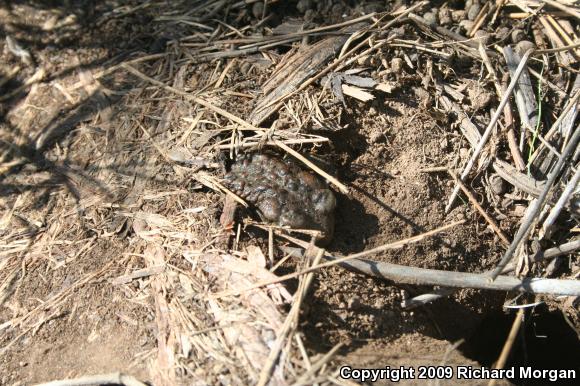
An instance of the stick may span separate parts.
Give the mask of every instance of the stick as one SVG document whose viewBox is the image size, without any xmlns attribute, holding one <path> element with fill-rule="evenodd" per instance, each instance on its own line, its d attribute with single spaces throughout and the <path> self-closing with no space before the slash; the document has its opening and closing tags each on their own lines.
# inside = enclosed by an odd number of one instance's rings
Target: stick
<svg viewBox="0 0 580 386">
<path fill-rule="evenodd" d="M 475 150 L 461 174 L 460 178 L 462 181 L 467 177 L 477 158 L 482 151 L 487 141 L 505 106 L 509 100 L 509 97 L 515 87 L 520 76 L 525 68 L 527 61 L 534 49 L 529 49 L 524 55 L 518 67 L 515 72 L 509 85 L 501 101 Z M 457 194 L 460 188 L 456 184 L 445 210 L 448 213 L 455 200 Z"/>
<path fill-rule="evenodd" d="M 518 170 L 521 171 L 525 170 L 525 162 L 518 147 L 514 129 L 514 120 L 511 107 L 509 101 L 504 108 L 505 120 L 507 131 L 507 136 L 509 149 L 515 164 Z M 501 95 L 505 94 L 507 89 L 505 84 L 502 84 L 501 89 Z M 506 81 L 507 84 L 507 78 Z"/>
<path fill-rule="evenodd" d="M 300 308 L 314 275 L 313 273 L 309 273 L 300 283 L 298 291 L 295 295 L 291 310 L 288 314 L 283 325 L 279 331 L 277 331 L 277 337 L 261 372 L 257 385 L 260 386 L 265 386 L 269 381 L 271 377 L 271 373 L 278 359 L 283 344 L 293 329 L 297 328 L 297 321 Z M 323 249 L 316 248 L 316 255 L 312 264 L 310 272 L 314 272 L 319 266 L 318 264 L 324 253 Z"/>
<path fill-rule="evenodd" d="M 543 238 L 550 238 L 553 232 L 554 228 L 554 224 L 557 218 L 571 196 L 577 188 L 580 181 L 580 167 L 575 173 L 571 180 L 569 181 L 560 197 L 548 216 L 544 222 L 542 228 Z"/>
<path fill-rule="evenodd" d="M 498 276 L 494 281 L 490 281 L 486 274 L 463 273 L 411 267 L 388 263 L 361 259 L 357 259 L 341 264 L 341 265 L 365 274 L 376 276 L 398 283 L 403 283 L 415 285 L 435 285 L 447 287 L 468 288 L 507 291 L 514 291 L 524 293 L 575 296 L 580 296 L 580 280 L 568 280 L 533 278 L 526 278 L 520 279 L 509 276 Z M 333 259 L 332 256 L 324 255 L 328 259 Z M 330 261 L 335 263 L 339 259 Z"/>
<path fill-rule="evenodd" d="M 120 373 L 113 373 L 109 374 L 105 374 L 90 376 L 86 376 L 74 379 L 60 380 L 35 385 L 37 386 L 78 386 L 101 385 L 114 385 L 137 386 L 144 386 L 146 385 L 131 376 Z"/>
<path fill-rule="evenodd" d="M 271 146 L 275 146 L 278 144 L 274 141 L 267 141 L 265 142 L 246 142 L 239 144 L 233 144 L 219 145 L 215 148 L 222 150 L 227 150 L 241 148 L 247 148 L 256 146 L 260 145 L 261 146 L 267 145 Z M 329 138 L 312 138 L 308 139 L 303 139 L 285 140 L 279 141 L 287 145 L 294 144 L 324 143 L 329 142 Z"/>
<path fill-rule="evenodd" d="M 511 351 L 517 335 L 519 331 L 523 318 L 524 308 L 520 308 L 516 315 L 514 320 L 509 334 L 504 345 L 501 353 L 495 366 L 492 367 L 495 369 L 503 369 Z M 490 386 L 496 385 L 496 379 L 492 379 L 489 383 Z"/>
<path fill-rule="evenodd" d="M 537 181 L 532 177 L 520 172 L 510 164 L 501 160 L 497 159 L 493 162 L 492 166 L 499 176 L 512 185 L 522 191 L 535 197 L 539 197 L 545 186 L 545 181 Z"/>
<path fill-rule="evenodd" d="M 568 7 L 555 1 L 549 0 L 543 0 L 543 1 L 551 6 L 560 10 L 576 18 L 576 19 L 580 19 L 580 13 L 578 12 L 574 9 L 570 7 Z"/>
<path fill-rule="evenodd" d="M 579 249 L 580 249 L 580 240 L 576 240 L 569 242 L 556 247 L 550 248 L 532 257 L 534 262 L 559 256 L 566 254 L 571 253 Z"/>
<path fill-rule="evenodd" d="M 446 110 L 450 110 L 455 113 L 459 122 L 459 127 L 463 135 L 468 141 L 471 147 L 476 148 L 478 143 L 481 141 L 481 135 L 475 124 L 471 121 L 469 117 L 458 104 L 455 103 L 445 96 L 440 96 L 439 99 L 440 102 Z"/>
<path fill-rule="evenodd" d="M 531 256 L 530 260 L 534 263 L 549 259 L 574 252 L 580 248 L 580 240 L 575 240 L 570 242 L 562 244 L 556 247 L 550 248 L 544 251 L 539 251 Z M 511 263 L 507 264 L 502 273 L 510 272 L 515 269 L 515 265 L 512 261 Z"/>
<path fill-rule="evenodd" d="M 535 130 L 538 118 L 538 108 L 536 99 L 527 67 L 524 67 L 521 74 L 518 79 L 514 93 L 516 105 L 520 118 L 520 120 L 524 127 L 529 127 Z M 513 77 L 516 71 L 518 61 L 521 61 L 518 53 L 514 52 L 510 46 L 505 46 L 502 51 L 510 74 Z M 522 138 L 520 144 L 520 152 L 523 148 L 523 139 L 526 133 L 522 131 Z"/>
<path fill-rule="evenodd" d="M 578 142 L 580 139 L 580 125 L 577 126 L 571 139 L 567 145 L 561 157 L 550 174 L 543 191 L 539 198 L 531 204 L 533 206 L 530 211 L 530 215 L 525 217 L 510 246 L 502 258 L 499 264 L 491 275 L 491 280 L 495 280 L 496 278 L 511 259 L 515 251 L 519 246 L 520 243 L 527 235 L 530 230 L 532 224 L 539 213 L 546 199 L 551 188 L 564 166 L 564 165 L 569 157 L 576 149 Z"/>
<path fill-rule="evenodd" d="M 540 251 L 531 257 L 531 262 L 538 262 L 544 260 L 571 253 L 579 249 L 580 249 L 580 240 L 576 240 L 542 251 Z M 447 297 L 455 292 L 455 290 L 450 288 L 441 288 L 441 289 L 433 291 L 429 293 L 423 294 L 402 302 L 402 307 L 410 309 L 424 305 L 439 299 L 443 297 Z M 502 274 L 509 273 L 515 269 L 515 264 L 509 262 L 503 270 Z"/>
<path fill-rule="evenodd" d="M 330 175 L 315 165 L 299 153 L 294 150 L 286 145 L 282 142 L 278 140 L 274 140 L 275 144 L 302 162 L 335 186 L 344 194 L 349 195 L 349 189 L 343 184 L 335 178 Z"/>
<path fill-rule="evenodd" d="M 344 346 L 345 342 L 339 342 L 327 353 L 317 362 L 301 376 L 296 380 L 295 384 L 303 384 L 305 385 L 310 383 L 309 381 L 323 365 L 329 362 L 331 358 L 335 355 L 338 350 Z"/>
<path fill-rule="evenodd" d="M 576 92 L 573 97 L 571 97 L 557 119 L 552 125 L 544 137 L 545 141 L 549 141 L 551 138 L 557 131 L 562 122 L 568 115 L 568 114 L 572 109 L 577 107 L 577 104 L 580 97 L 580 90 L 576 90 Z M 538 156 L 541 152 L 543 143 L 538 146 L 538 147 L 532 155 L 528 162 L 533 163 Z M 575 114 L 575 112 L 572 113 Z"/>
<path fill-rule="evenodd" d="M 296 278 L 319 269 L 333 266 L 348 261 L 392 249 L 397 249 L 409 244 L 421 241 L 426 238 L 432 236 L 461 224 L 465 224 L 465 220 L 460 220 L 433 230 L 405 239 L 390 243 L 365 251 L 344 257 L 338 258 L 325 254 L 325 259 L 332 260 L 304 270 L 281 276 L 276 279 L 263 281 L 255 284 L 243 290 L 234 290 L 224 291 L 209 295 L 214 299 L 232 295 L 237 295 L 250 290 L 272 284 L 275 284 L 287 280 Z M 304 248 L 308 248 L 308 243 L 286 236 L 282 236 L 291 240 Z"/>
<path fill-rule="evenodd" d="M 297 94 L 305 89 L 314 82 L 333 70 L 338 71 L 362 57 L 369 54 L 374 51 L 391 42 L 387 39 L 372 46 L 366 50 L 347 60 L 346 59 L 351 56 L 362 46 L 368 42 L 365 41 L 360 43 L 321 71 L 300 85 L 297 89 L 290 93 L 283 95 L 269 103 L 264 108 L 274 105 L 276 106 L 276 110 L 282 105 L 284 101 Z M 420 1 L 422 2 L 416 3 L 396 16 L 393 20 L 389 21 L 382 29 L 387 29 L 404 18 L 408 14 L 414 10 L 428 4 L 428 1 Z M 372 27 L 374 27 L 376 23 Z"/>
<path fill-rule="evenodd" d="M 450 169 L 448 172 L 455 181 L 456 182 L 472 204 L 476 209 L 484 218 L 496 233 L 505 245 L 509 245 L 510 243 L 507 237 L 503 231 L 499 227 L 496 221 L 486 213 L 477 200 L 471 192 L 455 174 Z"/>
</svg>

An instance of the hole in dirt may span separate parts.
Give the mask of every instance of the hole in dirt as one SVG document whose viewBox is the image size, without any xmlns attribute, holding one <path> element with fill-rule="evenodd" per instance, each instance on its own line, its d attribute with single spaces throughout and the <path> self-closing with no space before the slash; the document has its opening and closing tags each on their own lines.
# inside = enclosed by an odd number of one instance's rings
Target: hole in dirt
<svg viewBox="0 0 580 386">
<path fill-rule="evenodd" d="M 580 355 L 580 346 L 577 334 L 566 322 L 560 311 L 548 311 L 544 305 L 536 308 L 531 312 L 527 312 L 513 347 L 505 368 L 515 367 L 517 377 L 518 372 L 517 368 L 529 366 L 533 369 L 578 369 L 578 359 Z M 506 314 L 500 311 L 496 311 L 489 314 L 484 318 L 472 336 L 459 348 L 466 357 L 477 361 L 487 367 L 491 367 L 499 356 L 514 320 L 515 313 Z M 514 381 L 518 384 L 523 384 L 523 380 L 516 377 Z"/>
</svg>

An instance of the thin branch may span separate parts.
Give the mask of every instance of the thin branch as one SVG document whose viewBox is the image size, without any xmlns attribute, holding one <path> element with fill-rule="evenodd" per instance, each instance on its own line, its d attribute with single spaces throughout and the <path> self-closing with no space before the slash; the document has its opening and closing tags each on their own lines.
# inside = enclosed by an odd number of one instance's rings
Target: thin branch
<svg viewBox="0 0 580 386">
<path fill-rule="evenodd" d="M 296 278 L 308 273 L 324 268 L 340 264 L 347 261 L 375 254 L 388 250 L 401 248 L 406 245 L 424 240 L 424 239 L 465 223 L 465 220 L 460 220 L 433 230 L 405 239 L 390 243 L 365 251 L 344 257 L 338 259 L 325 253 L 324 258 L 331 261 L 293 273 L 281 276 L 276 279 L 259 282 L 249 287 L 242 290 L 236 290 L 224 291 L 209 295 L 213 299 L 234 295 L 238 295 L 244 292 L 265 286 Z M 284 236 L 286 238 L 293 239 L 292 241 L 305 248 L 308 248 L 308 243 Z"/>
<path fill-rule="evenodd" d="M 131 376 L 120 373 L 113 373 L 109 374 L 105 374 L 89 376 L 86 376 L 74 379 L 60 380 L 36 385 L 38 386 L 78 386 L 101 385 L 114 385 L 137 386 L 144 386 L 146 385 Z"/>
<path fill-rule="evenodd" d="M 515 87 L 520 76 L 526 67 L 526 63 L 534 49 L 529 49 L 524 55 L 514 74 L 510 83 L 501 101 L 485 131 L 479 143 L 464 169 L 459 179 L 464 180 L 470 172 L 476 160 L 482 151 L 493 129 L 509 100 L 511 94 Z M 447 213 L 454 202 L 460 187 L 456 185 L 445 209 Z"/>
<path fill-rule="evenodd" d="M 579 140 L 580 140 L 580 125 L 577 126 L 573 135 L 570 141 L 564 150 L 562 156 L 550 174 L 543 191 L 539 198 L 532 203 L 533 207 L 530 208 L 529 215 L 525 217 L 509 248 L 505 253 L 498 265 L 491 275 L 491 279 L 495 280 L 496 278 L 511 259 L 516 249 L 519 247 L 520 243 L 528 234 L 547 197 L 550 190 L 571 154 L 575 151 Z"/>
</svg>

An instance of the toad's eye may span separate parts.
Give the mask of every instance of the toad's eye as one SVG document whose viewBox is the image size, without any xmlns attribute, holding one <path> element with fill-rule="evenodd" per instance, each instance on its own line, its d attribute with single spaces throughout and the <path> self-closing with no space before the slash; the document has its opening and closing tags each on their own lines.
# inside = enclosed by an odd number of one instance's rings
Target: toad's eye
<svg viewBox="0 0 580 386">
<path fill-rule="evenodd" d="M 336 206 L 336 200 L 332 192 L 328 190 L 317 190 L 313 195 L 313 201 L 315 208 L 316 212 L 328 213 L 332 212 Z"/>
</svg>

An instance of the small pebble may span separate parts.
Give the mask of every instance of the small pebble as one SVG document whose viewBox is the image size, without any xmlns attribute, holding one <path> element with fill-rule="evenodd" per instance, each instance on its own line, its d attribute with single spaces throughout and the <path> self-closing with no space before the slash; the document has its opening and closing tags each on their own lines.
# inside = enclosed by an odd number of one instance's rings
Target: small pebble
<svg viewBox="0 0 580 386">
<path fill-rule="evenodd" d="M 475 32 L 474 37 L 484 45 L 486 45 L 489 43 L 490 37 L 489 33 L 483 30 L 479 30 Z"/>
<path fill-rule="evenodd" d="M 357 59 L 357 64 L 361 66 L 369 66 L 371 63 L 371 58 L 368 54 L 367 56 L 364 56 Z"/>
<path fill-rule="evenodd" d="M 264 3 L 262 2 L 257 2 L 253 4 L 252 9 L 252 13 L 255 18 L 261 19 L 263 15 L 264 9 Z"/>
<path fill-rule="evenodd" d="M 398 74 L 402 73 L 403 71 L 404 62 L 402 58 L 393 58 L 391 61 L 391 69 L 393 73 Z"/>
<path fill-rule="evenodd" d="M 465 17 L 466 11 L 462 10 L 455 10 L 451 11 L 451 18 L 453 22 L 458 23 L 459 23 L 466 18 Z"/>
<path fill-rule="evenodd" d="M 481 5 L 478 3 L 474 3 L 469 9 L 467 15 L 468 19 L 473 21 L 474 20 L 475 20 L 479 13 L 481 9 Z"/>
<path fill-rule="evenodd" d="M 470 9 L 473 4 L 473 0 L 466 0 L 464 8 L 466 11 Z"/>
<path fill-rule="evenodd" d="M 522 56 L 530 49 L 535 49 L 536 45 L 532 42 L 527 40 L 521 40 L 515 47 L 515 51 L 521 56 Z"/>
<path fill-rule="evenodd" d="M 465 19 L 461 21 L 460 20 L 459 26 L 464 29 L 465 32 L 470 31 L 474 24 L 474 22 L 470 20 Z"/>
<path fill-rule="evenodd" d="M 500 195 L 504 194 L 507 190 L 507 185 L 505 181 L 499 175 L 495 174 L 493 174 L 490 178 L 490 185 L 492 190 L 495 194 Z"/>
<path fill-rule="evenodd" d="M 501 27 L 496 30 L 496 39 L 499 40 L 503 40 L 507 38 L 510 34 L 511 32 L 509 28 L 507 27 Z"/>
<path fill-rule="evenodd" d="M 511 32 L 511 41 L 515 44 L 516 44 L 525 39 L 526 36 L 524 32 L 520 29 L 516 29 Z"/>
<path fill-rule="evenodd" d="M 379 298 L 375 300 L 374 307 L 378 309 L 381 309 L 385 307 L 385 301 L 383 299 Z"/>
<path fill-rule="evenodd" d="M 430 12 L 428 12 L 423 15 L 423 17 L 428 25 L 432 26 L 437 25 L 437 17 L 434 13 Z"/>
</svg>

